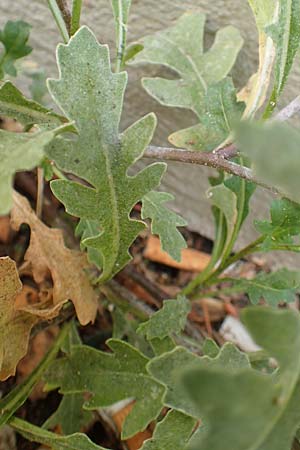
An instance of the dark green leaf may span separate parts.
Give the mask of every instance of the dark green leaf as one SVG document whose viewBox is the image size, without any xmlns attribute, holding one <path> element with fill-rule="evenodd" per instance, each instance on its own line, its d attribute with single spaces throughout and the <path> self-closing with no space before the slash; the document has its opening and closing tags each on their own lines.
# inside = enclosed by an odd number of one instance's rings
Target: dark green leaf
<svg viewBox="0 0 300 450">
<path fill-rule="evenodd" d="M 12 76 L 16 76 L 17 72 L 14 64 L 16 60 L 28 55 L 32 51 L 31 47 L 26 44 L 29 38 L 30 30 L 31 26 L 27 23 L 21 20 L 18 21 L 8 21 L 5 25 L 3 30 L 0 30 L 0 41 L 4 47 L 4 52 L 0 56 L 0 79 L 4 77 L 5 73 Z"/>
<path fill-rule="evenodd" d="M 187 222 L 177 214 L 166 207 L 163 203 L 174 200 L 174 196 L 164 192 L 157 192 L 153 191 L 142 198 L 142 208 L 141 215 L 143 219 L 150 218 L 152 222 L 151 227 L 152 234 L 157 234 L 160 238 L 162 249 L 168 253 L 174 260 L 179 261 L 181 260 L 181 249 L 188 247 L 183 237 L 176 227 L 186 226 Z"/>
<path fill-rule="evenodd" d="M 300 290 L 300 272 L 293 272 L 286 269 L 283 269 L 276 272 L 272 272 L 268 274 L 264 273 L 260 274 L 253 279 L 248 280 L 244 279 L 235 280 L 233 284 L 234 286 L 245 290 L 245 292 L 249 295 L 250 301 L 254 304 L 258 304 L 261 298 L 265 300 L 268 304 L 276 306 L 278 303 L 285 302 L 293 302 L 295 299 L 295 294 Z"/>
<path fill-rule="evenodd" d="M 298 251 L 300 250 L 299 244 L 295 240 L 295 236 L 299 236 L 300 232 L 300 205 L 287 199 L 280 199 L 272 201 L 270 214 L 271 216 L 270 221 L 256 221 L 255 224 L 256 228 L 262 235 L 264 239 L 260 247 L 264 251 L 275 249 L 279 249 L 283 246 L 287 246 L 291 249 Z"/>
<path fill-rule="evenodd" d="M 75 433 L 83 429 L 93 420 L 93 416 L 92 412 L 83 409 L 84 399 L 83 394 L 79 393 L 79 394 L 65 394 L 62 399 L 58 408 L 47 420 L 43 425 L 43 428 L 50 429 L 54 428 L 58 425 L 61 429 L 63 434 L 67 435 L 70 434 Z"/>
<path fill-rule="evenodd" d="M 86 346 L 74 346 L 70 355 L 60 359 L 54 363 L 45 376 L 47 390 L 59 387 L 61 392 L 65 394 L 84 392 L 89 392 L 92 396 L 83 406 L 90 410 L 111 405 L 116 402 L 129 398 L 135 399 L 134 407 L 126 419 L 123 428 L 122 435 L 125 440 L 143 429 L 158 416 L 162 407 L 162 397 L 164 390 L 162 386 L 151 378 L 147 373 L 146 366 L 149 360 L 135 348 L 125 342 L 111 339 L 107 342 L 113 353 L 102 352 Z"/>
<path fill-rule="evenodd" d="M 183 296 L 179 296 L 174 300 L 165 300 L 163 303 L 163 307 L 152 316 L 148 321 L 141 324 L 138 329 L 138 332 L 146 336 L 148 340 L 156 338 L 162 339 L 174 334 L 180 334 L 184 328 L 186 323 L 188 313 L 190 313 L 191 305 L 188 299 Z"/>
</svg>

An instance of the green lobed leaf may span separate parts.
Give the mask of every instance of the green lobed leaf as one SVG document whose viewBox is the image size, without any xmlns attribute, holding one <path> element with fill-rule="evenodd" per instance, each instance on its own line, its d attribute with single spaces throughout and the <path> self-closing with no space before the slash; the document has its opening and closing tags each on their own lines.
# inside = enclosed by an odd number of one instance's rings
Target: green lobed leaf
<svg viewBox="0 0 300 450">
<path fill-rule="evenodd" d="M 241 122 L 237 129 L 237 141 L 240 151 L 246 155 L 252 160 L 255 174 L 264 181 L 271 184 L 281 190 L 286 196 L 295 201 L 299 201 L 300 197 L 299 193 L 300 185 L 299 173 L 300 167 L 299 147 L 300 145 L 300 132 L 294 128 L 286 124 L 273 123 L 265 125 L 263 123 Z"/>
<path fill-rule="evenodd" d="M 267 352 L 275 358 L 279 365 L 279 370 L 272 375 L 267 375 L 251 369 L 247 369 L 230 372 L 220 368 L 205 367 L 187 372 L 183 379 L 185 390 L 193 404 L 198 409 L 197 416 L 203 418 L 207 425 L 205 432 L 198 435 L 191 446 L 193 450 L 205 450 L 211 448 L 215 450 L 229 450 L 233 448 L 237 450 L 290 450 L 295 433 L 299 425 L 300 417 L 299 405 L 300 385 L 299 381 L 300 369 L 299 347 L 300 339 L 300 320 L 299 315 L 291 311 L 259 307 L 252 307 L 243 312 L 243 320 L 258 345 L 262 346 Z"/>
<path fill-rule="evenodd" d="M 65 394 L 62 399 L 57 410 L 49 417 L 43 425 L 43 429 L 52 429 L 59 425 L 61 430 L 64 435 L 75 433 L 85 428 L 93 419 L 93 414 L 89 411 L 83 410 L 83 405 L 85 401 L 82 393 L 76 394 Z"/>
<path fill-rule="evenodd" d="M 300 288 L 300 273 L 286 269 L 282 269 L 276 272 L 258 274 L 254 279 L 244 279 L 234 280 L 233 285 L 234 286 L 245 290 L 253 304 L 258 304 L 261 298 L 265 300 L 269 304 L 275 306 L 279 303 L 284 302 L 291 302 L 295 301 L 296 292 L 298 292 Z"/>
<path fill-rule="evenodd" d="M 214 149 L 230 135 L 232 130 L 241 117 L 245 107 L 244 102 L 237 102 L 236 95 L 236 90 L 231 79 L 227 78 L 218 83 L 208 86 L 203 102 L 201 114 L 197 114 L 201 122 L 196 125 L 171 134 L 169 137 L 169 142 L 178 147 L 183 147 L 192 150 L 202 150 L 209 151 Z"/>
<path fill-rule="evenodd" d="M 206 338 L 204 341 L 203 346 L 202 345 L 203 354 L 211 358 L 212 358 L 216 357 L 219 353 L 220 349 L 219 347 L 214 340 L 210 338 Z"/>
<path fill-rule="evenodd" d="M 57 139 L 48 149 L 48 155 L 62 169 L 73 174 L 89 183 L 90 187 L 79 183 L 63 180 L 55 180 L 50 184 L 55 195 L 65 205 L 67 212 L 83 219 L 96 222 L 101 230 L 100 234 L 84 239 L 83 244 L 102 253 L 102 270 L 101 281 L 107 280 L 124 267 L 131 258 L 127 249 L 145 226 L 143 222 L 128 217 L 134 205 L 159 184 L 166 167 L 163 163 L 152 164 L 134 176 L 127 176 L 127 169 L 140 158 L 152 137 L 156 123 L 155 115 L 150 114 L 138 121 L 122 134 L 118 131 L 127 77 L 126 73 L 112 74 L 110 67 L 109 54 L 107 46 L 99 44 L 91 31 L 86 27 L 82 27 L 70 40 L 68 45 L 58 45 L 58 63 L 60 70 L 60 79 L 48 81 L 50 93 L 68 118 L 75 121 L 79 133 L 77 141 Z"/>
<path fill-rule="evenodd" d="M 177 347 L 173 350 L 169 352 L 152 359 L 147 366 L 149 373 L 167 388 L 164 397 L 164 404 L 169 407 L 176 409 L 195 418 L 199 418 L 197 409 L 187 396 L 180 382 L 180 374 L 184 367 L 191 370 L 209 366 L 210 367 L 218 367 L 233 371 L 239 368 L 248 368 L 250 365 L 247 355 L 241 352 L 231 343 L 226 343 L 215 358 L 209 358 L 208 356 L 200 357 L 182 347 Z"/>
<path fill-rule="evenodd" d="M 152 222 L 151 227 L 152 234 L 157 234 L 160 238 L 162 249 L 168 253 L 174 260 L 179 261 L 181 260 L 181 249 L 188 247 L 182 235 L 178 230 L 177 227 L 182 226 L 186 226 L 187 222 L 177 214 L 166 207 L 163 203 L 174 200 L 174 196 L 168 193 L 151 191 L 150 193 L 143 197 L 141 215 L 143 219 L 150 218 Z"/>
<path fill-rule="evenodd" d="M 270 221 L 265 220 L 261 221 L 255 221 L 256 228 L 262 235 L 263 241 L 259 248 L 263 251 L 275 250 L 287 247 L 291 250 L 300 251 L 300 248 L 295 237 L 300 235 L 300 205 L 287 199 L 286 198 L 273 200 L 271 205 L 270 216 Z"/>
<path fill-rule="evenodd" d="M 289 74 L 300 43 L 300 0 L 283 0 L 279 2 L 279 17 L 278 22 L 267 29 L 269 33 L 275 43 L 276 47 L 275 76 L 275 81 L 268 109 L 272 111 L 276 105 L 279 97 L 287 80 Z"/>
<path fill-rule="evenodd" d="M 132 346 L 123 341 L 112 339 L 107 342 L 113 353 L 104 352 L 85 346 L 73 346 L 71 354 L 56 361 L 48 371 L 45 377 L 47 389 L 54 389 L 60 386 L 60 391 L 65 394 L 89 392 L 92 397 L 84 404 L 85 408 L 91 410 L 112 405 L 113 403 L 132 397 L 135 401 L 133 409 L 126 418 L 122 432 L 122 438 L 127 439 L 140 431 L 144 430 L 150 422 L 158 416 L 162 408 L 162 396 L 165 388 L 149 376 L 146 370 L 146 364 L 150 360 Z"/>
<path fill-rule="evenodd" d="M 4 50 L 0 57 L 0 80 L 6 74 L 13 76 L 17 76 L 17 72 L 14 64 L 16 60 L 28 55 L 32 51 L 31 47 L 26 44 L 29 38 L 30 30 L 31 26 L 27 23 L 21 20 L 16 21 L 8 21 L 0 32 L 0 42 L 4 45 Z"/>
<path fill-rule="evenodd" d="M 171 409 L 167 414 L 162 421 L 157 424 L 152 438 L 144 442 L 141 450 L 185 450 L 194 428 L 197 422 L 192 418 L 177 411 Z"/>
<path fill-rule="evenodd" d="M 146 336 L 148 340 L 156 338 L 163 339 L 173 334 L 180 334 L 186 324 L 187 317 L 191 309 L 191 305 L 188 299 L 184 296 L 179 295 L 176 299 L 165 300 L 161 309 L 151 316 L 149 320 L 139 325 L 138 332 Z"/>
<path fill-rule="evenodd" d="M 42 106 L 40 104 L 28 99 L 9 81 L 6 81 L 0 88 L 0 115 L 7 117 L 11 117 L 15 119 L 23 125 L 29 127 L 35 124 L 45 126 L 48 128 L 54 128 L 67 121 L 65 118 Z"/>
<path fill-rule="evenodd" d="M 84 434 L 80 433 L 75 433 L 68 436 L 63 436 L 47 431 L 40 427 L 31 424 L 21 419 L 15 417 L 10 420 L 10 425 L 23 436 L 30 441 L 37 442 L 51 448 L 53 450 L 109 450 L 95 444 Z"/>
<path fill-rule="evenodd" d="M 8 213 L 12 205 L 12 185 L 14 173 L 20 170 L 31 170 L 40 163 L 44 155 L 44 149 L 54 138 L 58 134 L 70 129 L 70 125 L 67 124 L 49 131 L 43 131 L 35 133 L 16 133 L 0 130 L 0 156 L 1 160 L 0 173 L 0 195 L 1 199 L 0 206 L 0 215 L 4 215 Z"/>
<path fill-rule="evenodd" d="M 154 78 L 143 78 L 143 85 L 147 92 L 163 105 L 190 109 L 196 114 L 200 124 L 195 127 L 175 133 L 170 138 L 172 144 L 200 150 L 210 150 L 226 139 L 230 133 L 232 123 L 241 116 L 244 106 L 236 101 L 235 91 L 231 81 L 225 79 L 232 68 L 242 45 L 243 41 L 238 30 L 231 26 L 226 27 L 217 32 L 215 41 L 209 51 L 203 53 L 203 42 L 205 15 L 198 13 L 186 13 L 179 19 L 175 25 L 151 36 L 144 38 L 141 43 L 145 48 L 134 57 L 135 63 L 147 63 L 163 65 L 173 70 L 180 77 L 176 79 Z"/>
<path fill-rule="evenodd" d="M 66 435 L 78 432 L 85 428 L 93 419 L 93 413 L 82 408 L 85 401 L 84 397 L 82 393 L 76 393 L 74 394 L 65 394 L 62 399 L 56 411 L 44 422 L 43 427 L 45 429 L 55 428 L 58 424 L 62 432 L 62 433 Z M 69 332 L 62 344 L 61 348 L 66 354 L 70 354 L 73 345 L 81 345 L 81 340 L 74 322 L 72 321 Z"/>
</svg>

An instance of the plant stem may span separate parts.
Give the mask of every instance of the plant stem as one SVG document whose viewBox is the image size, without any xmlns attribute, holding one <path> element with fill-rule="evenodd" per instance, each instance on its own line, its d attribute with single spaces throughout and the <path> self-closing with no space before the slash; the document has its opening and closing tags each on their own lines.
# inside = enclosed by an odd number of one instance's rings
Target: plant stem
<svg viewBox="0 0 300 450">
<path fill-rule="evenodd" d="M 211 271 L 210 264 L 196 277 L 182 290 L 182 294 L 188 296 L 192 299 L 199 294 L 193 295 L 195 291 L 198 287 L 208 287 L 218 283 L 222 281 L 227 281 L 223 279 L 219 279 L 219 277 L 229 266 L 250 254 L 254 253 L 258 248 L 259 244 L 263 242 L 264 238 L 265 237 L 261 236 L 260 237 L 223 262 L 223 263 L 212 272 Z"/>
<path fill-rule="evenodd" d="M 56 22 L 59 29 L 64 42 L 66 44 L 69 40 L 69 35 L 67 27 L 63 17 L 60 9 L 56 1 L 57 0 L 47 0 L 48 2 L 49 7 Z"/>
<path fill-rule="evenodd" d="M 220 253 L 222 249 L 222 244 L 224 240 L 223 229 L 224 215 L 220 212 L 217 228 L 217 232 L 210 261 L 204 270 L 193 279 L 182 291 L 182 295 L 188 295 L 192 293 L 196 288 L 205 282 L 205 280 L 209 278 L 218 260 Z"/>
<path fill-rule="evenodd" d="M 37 191 L 36 210 L 36 214 L 38 218 L 42 217 L 43 200 L 44 188 L 44 171 L 42 167 L 38 167 L 37 170 Z"/>
<path fill-rule="evenodd" d="M 82 0 L 73 0 L 72 9 L 71 26 L 70 30 L 70 34 L 71 36 L 74 35 L 79 28 L 80 26 L 80 21 L 82 5 Z"/>
<path fill-rule="evenodd" d="M 229 242 L 223 254 L 222 259 L 221 265 L 226 262 L 226 261 L 229 257 L 231 253 L 239 233 L 242 224 L 244 213 L 245 202 L 246 190 L 246 181 L 243 179 L 241 179 L 241 183 L 239 195 L 237 197 L 237 216 L 233 231 Z M 243 165 L 243 161 L 242 157 L 240 157 L 240 161 L 241 165 Z"/>
<path fill-rule="evenodd" d="M 58 6 L 61 12 L 61 14 L 66 25 L 67 31 L 68 29 L 68 33 L 70 36 L 71 22 L 71 15 L 67 2 L 67 0 L 56 0 Z"/>
<path fill-rule="evenodd" d="M 130 3 L 123 0 L 116 0 L 111 2 L 112 4 L 115 21 L 116 35 L 116 39 L 117 53 L 115 71 L 117 73 L 123 70 L 124 64 L 124 58 L 126 47 L 127 29 L 127 25 Z"/>
<path fill-rule="evenodd" d="M 189 150 L 171 148 L 150 146 L 146 150 L 143 157 L 166 161 L 172 160 L 184 163 L 194 164 L 207 166 L 218 170 L 222 170 L 230 174 L 238 176 L 241 178 L 254 183 L 264 188 L 269 190 L 275 194 L 283 196 L 287 195 L 276 188 L 266 183 L 256 177 L 251 169 L 249 168 L 227 160 L 223 155 L 216 152 L 204 153 L 206 152 L 187 151 Z"/>
</svg>

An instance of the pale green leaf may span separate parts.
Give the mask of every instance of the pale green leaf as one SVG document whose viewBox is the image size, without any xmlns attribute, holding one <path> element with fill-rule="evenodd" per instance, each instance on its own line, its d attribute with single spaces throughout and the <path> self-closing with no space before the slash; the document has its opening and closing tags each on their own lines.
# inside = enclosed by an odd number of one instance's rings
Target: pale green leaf
<svg viewBox="0 0 300 450">
<path fill-rule="evenodd" d="M 84 434 L 79 433 L 75 433 L 68 436 L 63 436 L 47 431 L 40 427 L 31 424 L 21 419 L 15 417 L 11 419 L 10 424 L 15 430 L 23 436 L 30 441 L 37 442 L 51 448 L 53 450 L 109 450 L 95 444 Z"/>
<path fill-rule="evenodd" d="M 17 72 L 14 64 L 16 60 L 26 56 L 33 51 L 31 47 L 26 44 L 29 38 L 30 30 L 31 26 L 27 23 L 21 20 L 16 21 L 8 21 L 0 32 L 0 41 L 3 45 L 4 49 L 0 56 L 0 79 L 4 77 L 5 73 L 6 73 L 12 76 L 16 76 Z"/>
<path fill-rule="evenodd" d="M 274 15 L 276 11 L 277 5 L 277 0 L 248 0 L 249 3 L 253 11 L 254 17 L 255 17 L 258 29 L 262 31 L 266 29 L 267 26 L 271 25 L 274 20 Z"/>
<path fill-rule="evenodd" d="M 163 420 L 156 425 L 152 438 L 144 442 L 141 450 L 185 450 L 194 428 L 197 422 L 192 418 L 172 409 L 167 414 Z"/>
<path fill-rule="evenodd" d="M 146 336 L 148 340 L 156 338 L 163 339 L 173 334 L 180 334 L 186 325 L 187 316 L 191 309 L 191 305 L 189 301 L 186 297 L 179 295 L 177 299 L 167 300 L 163 301 L 163 307 L 152 316 L 148 321 L 141 324 L 138 329 L 138 332 Z"/>
<path fill-rule="evenodd" d="M 236 123 L 241 118 L 245 105 L 243 102 L 237 102 L 236 96 L 236 92 L 231 79 L 227 78 L 214 85 L 208 86 L 203 102 L 202 110 L 199 124 L 173 133 L 169 136 L 169 140 L 173 145 L 193 150 L 202 150 L 209 151 L 215 148 L 228 137 Z"/>
<path fill-rule="evenodd" d="M 161 177 L 166 168 L 166 164 L 160 163 L 152 164 L 134 176 L 127 176 L 128 168 L 140 158 L 152 137 L 156 122 L 155 116 L 151 113 L 133 125 L 122 134 L 118 131 L 127 77 L 126 73 L 112 74 L 110 66 L 108 46 L 100 45 L 91 31 L 86 27 L 82 27 L 70 40 L 68 45 L 58 45 L 58 63 L 60 70 L 60 79 L 49 81 L 49 89 L 54 99 L 69 119 L 74 120 L 79 133 L 77 141 L 57 139 L 48 149 L 49 158 L 54 159 L 60 168 L 88 182 L 90 186 L 64 180 L 56 180 L 51 183 L 52 190 L 65 206 L 69 213 L 83 219 L 95 221 L 101 230 L 100 234 L 84 239 L 83 244 L 101 252 L 103 260 L 101 281 L 107 280 L 124 267 L 131 258 L 127 249 L 145 226 L 144 222 L 129 218 L 132 207 L 146 194 L 160 184 Z"/>
<path fill-rule="evenodd" d="M 196 143 L 188 146 L 196 149 L 207 150 L 220 143 L 230 134 L 231 122 L 241 115 L 243 110 L 243 105 L 235 100 L 235 93 L 231 81 L 224 80 L 232 68 L 242 45 L 243 41 L 238 30 L 231 26 L 226 27 L 217 32 L 214 44 L 205 54 L 203 50 L 203 40 L 205 17 L 202 13 L 185 13 L 175 25 L 152 36 L 148 36 L 141 41 L 144 49 L 136 55 L 134 62 L 157 64 L 165 66 L 171 69 L 178 75 L 178 79 L 152 78 L 143 79 L 143 85 L 147 92 L 163 105 L 190 109 L 196 114 L 200 124 L 195 128 L 189 129 L 172 135 L 172 143 L 179 145 L 189 141 Z"/>
<path fill-rule="evenodd" d="M 220 368 L 205 367 L 190 371 L 184 377 L 186 391 L 194 405 L 198 410 L 197 416 L 203 418 L 207 424 L 206 430 L 193 440 L 192 450 L 204 450 L 212 448 L 216 450 L 229 450 L 233 448 L 239 450 L 290 450 L 293 438 L 298 427 L 300 419 L 299 403 L 300 389 L 299 377 L 300 369 L 299 347 L 300 343 L 300 322 L 299 315 L 291 311 L 261 308 L 250 308 L 243 313 L 244 322 L 258 345 L 262 346 L 266 351 L 276 359 L 280 368 L 274 375 L 265 375 L 251 369 L 247 369 L 230 372 Z"/>
<path fill-rule="evenodd" d="M 206 338 L 202 346 L 203 354 L 211 358 L 213 358 L 217 356 L 220 350 L 220 349 L 214 340 L 210 338 Z"/>
<path fill-rule="evenodd" d="M 34 124 L 41 125 L 53 128 L 58 126 L 62 123 L 68 121 L 63 117 L 58 115 L 52 111 L 31 100 L 27 99 L 9 80 L 0 87 L 0 115 L 7 117 L 12 117 L 25 126 L 29 127 Z"/>
<path fill-rule="evenodd" d="M 112 405 L 114 403 L 131 397 L 136 401 L 132 410 L 125 421 L 122 433 L 122 437 L 126 439 L 142 430 L 159 415 L 162 407 L 162 396 L 165 389 L 149 376 L 146 370 L 148 358 L 126 342 L 111 339 L 107 342 L 113 353 L 102 352 L 87 346 L 74 346 L 71 355 L 62 358 L 54 363 L 45 376 L 47 390 L 59 387 L 61 392 L 65 394 L 87 392 L 91 394 L 91 398 L 84 404 L 85 408 L 91 410 Z"/>
<path fill-rule="evenodd" d="M 241 352 L 231 343 L 226 343 L 221 349 L 219 353 L 215 358 L 203 357 L 199 357 L 183 347 L 178 347 L 171 351 L 155 358 L 150 361 L 147 367 L 150 374 L 167 388 L 164 398 L 165 405 L 183 412 L 193 417 L 198 417 L 197 407 L 191 402 L 181 384 L 179 374 L 183 368 L 189 368 L 189 370 L 198 369 L 204 367 L 218 367 L 232 371 L 234 371 L 238 368 L 248 368 L 250 365 L 247 355 Z"/>
<path fill-rule="evenodd" d="M 151 227 L 152 234 L 157 234 L 160 238 L 162 249 L 168 253 L 174 260 L 179 261 L 181 260 L 181 249 L 188 247 L 182 235 L 178 230 L 177 227 L 182 226 L 186 226 L 187 222 L 177 214 L 166 207 L 163 203 L 173 200 L 174 196 L 168 193 L 151 191 L 151 192 L 142 198 L 142 208 L 141 215 L 143 219 L 150 218 L 152 222 Z"/>
<path fill-rule="evenodd" d="M 300 142 L 300 132 L 294 128 L 286 124 L 282 124 L 274 123 L 265 125 L 260 123 L 251 123 L 243 122 L 238 126 L 237 133 L 237 140 L 240 151 L 248 156 L 252 161 L 254 166 L 253 170 L 258 177 L 268 183 L 278 188 L 290 198 L 296 201 L 300 201 L 300 180 L 299 176 L 300 166 L 300 154 L 299 150 Z"/>
<path fill-rule="evenodd" d="M 34 133 L 16 133 L 0 130 L 0 157 L 1 161 L 0 172 L 0 195 L 1 199 L 0 206 L 0 215 L 6 214 L 10 211 L 12 204 L 12 183 L 15 172 L 22 170 L 31 170 L 40 163 L 44 155 L 44 149 L 54 138 L 58 134 L 69 129 L 71 125 L 64 125 L 50 131 L 45 131 Z"/>
<path fill-rule="evenodd" d="M 235 287 L 243 289 L 248 295 L 252 304 L 258 304 L 261 299 L 265 300 L 268 304 L 276 306 L 278 303 L 285 302 L 291 302 L 295 301 L 296 292 L 298 292 L 300 288 L 300 273 L 290 271 L 287 269 L 282 269 L 276 272 L 272 272 L 268 274 L 264 273 L 258 275 L 252 279 L 244 279 L 234 280 L 233 285 Z"/>
<path fill-rule="evenodd" d="M 269 27 L 268 31 L 275 43 L 276 47 L 275 74 L 275 82 L 269 105 L 269 110 L 272 111 L 276 105 L 279 97 L 285 85 L 300 43 L 300 0 L 281 0 L 279 3 L 279 18 L 277 23 Z"/>
</svg>

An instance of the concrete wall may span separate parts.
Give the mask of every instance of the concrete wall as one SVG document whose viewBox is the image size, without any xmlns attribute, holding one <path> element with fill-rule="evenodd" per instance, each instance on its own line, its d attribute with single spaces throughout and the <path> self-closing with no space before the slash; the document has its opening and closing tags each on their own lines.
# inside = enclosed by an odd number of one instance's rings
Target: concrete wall
<svg viewBox="0 0 300 450">
<path fill-rule="evenodd" d="M 246 0 L 132 0 L 132 6 L 129 27 L 128 42 L 136 40 L 145 35 L 167 27 L 186 10 L 197 8 L 207 14 L 206 44 L 210 46 L 217 28 L 231 24 L 239 28 L 245 40 L 245 45 L 238 59 L 233 75 L 237 85 L 242 86 L 257 67 L 257 34 L 251 11 Z M 23 19 L 33 26 L 30 42 L 34 50 L 30 58 L 46 69 L 48 76 L 56 76 L 57 72 L 55 62 L 55 48 L 60 39 L 59 33 L 48 9 L 46 0 L 20 0 L 13 2 L 9 0 L 1 0 L 0 11 L 0 27 L 9 19 Z M 163 187 L 176 195 L 175 209 L 181 212 L 188 221 L 191 228 L 207 236 L 212 237 L 210 206 L 205 196 L 207 186 L 206 175 L 212 171 L 201 167 L 185 166 L 171 163 Z M 122 125 L 127 126 L 142 115 L 154 110 L 158 115 L 159 123 L 154 142 L 161 145 L 166 144 L 169 133 L 192 124 L 196 121 L 193 116 L 185 111 L 161 107 L 144 92 L 140 86 L 140 79 L 143 74 L 158 73 L 159 69 L 147 68 L 130 68 L 129 73 L 129 80 Z M 114 35 L 113 20 L 109 0 L 83 0 L 84 5 L 82 23 L 91 26 L 101 43 L 108 43 L 114 54 Z M 255 217 L 267 216 L 270 195 L 259 189 L 255 197 L 253 210 Z M 300 80 L 300 69 L 294 71 L 284 94 L 283 104 L 295 97 L 299 92 Z M 255 236 L 255 232 L 252 226 L 253 214 L 245 226 L 238 246 L 243 245 Z M 289 265 L 292 257 L 284 258 L 280 254 L 280 259 L 274 258 L 275 265 L 283 263 Z M 300 268 L 300 258 L 294 260 Z"/>
</svg>

